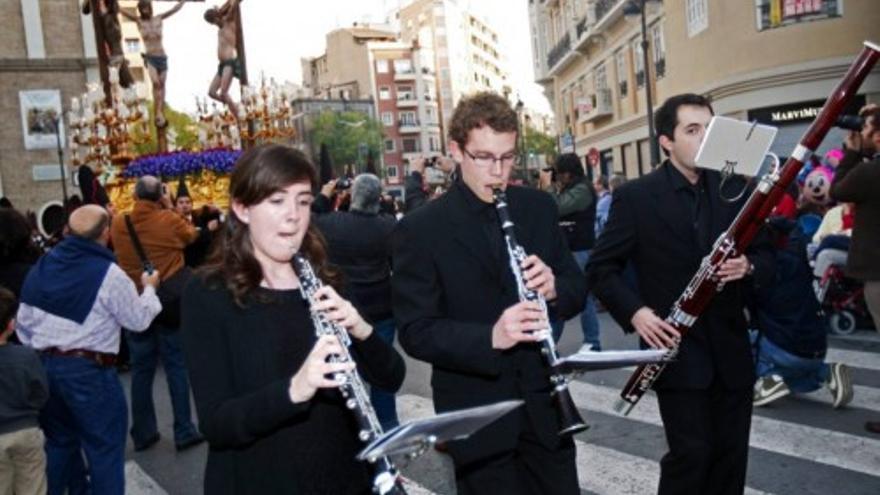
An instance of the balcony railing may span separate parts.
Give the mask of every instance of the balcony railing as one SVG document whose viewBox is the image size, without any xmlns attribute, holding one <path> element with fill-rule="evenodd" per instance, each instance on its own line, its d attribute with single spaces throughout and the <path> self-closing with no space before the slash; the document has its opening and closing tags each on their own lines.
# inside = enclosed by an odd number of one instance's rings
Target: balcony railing
<svg viewBox="0 0 880 495">
<path fill-rule="evenodd" d="M 596 17 L 597 21 L 600 20 L 619 3 L 625 0 L 597 0 L 595 3 L 595 7 Z"/>
<path fill-rule="evenodd" d="M 577 38 L 580 39 L 583 33 L 588 30 L 587 23 L 587 17 L 585 16 L 579 20 L 576 25 L 576 30 Z"/>
<path fill-rule="evenodd" d="M 660 58 L 662 59 L 657 60 L 654 65 L 655 69 L 655 76 L 657 80 L 665 76 L 665 58 Z"/>
<path fill-rule="evenodd" d="M 548 69 L 551 69 L 571 50 L 570 36 L 566 33 L 547 55 L 547 63 Z"/>
<path fill-rule="evenodd" d="M 644 86 L 645 82 L 645 73 L 644 71 L 640 71 L 635 74 L 636 78 L 637 86 L 640 88 Z"/>
</svg>

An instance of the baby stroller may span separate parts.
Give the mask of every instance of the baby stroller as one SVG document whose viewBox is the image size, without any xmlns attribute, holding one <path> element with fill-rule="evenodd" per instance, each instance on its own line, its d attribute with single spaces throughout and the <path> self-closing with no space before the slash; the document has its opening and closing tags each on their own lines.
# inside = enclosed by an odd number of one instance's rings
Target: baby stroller
<svg viewBox="0 0 880 495">
<path fill-rule="evenodd" d="M 873 324 L 864 299 L 864 290 L 862 282 L 846 277 L 841 266 L 833 265 L 828 267 L 823 276 L 817 283 L 816 293 L 822 310 L 826 316 L 829 328 L 834 335 L 848 335 L 853 333 L 859 328 L 872 328 Z"/>
</svg>

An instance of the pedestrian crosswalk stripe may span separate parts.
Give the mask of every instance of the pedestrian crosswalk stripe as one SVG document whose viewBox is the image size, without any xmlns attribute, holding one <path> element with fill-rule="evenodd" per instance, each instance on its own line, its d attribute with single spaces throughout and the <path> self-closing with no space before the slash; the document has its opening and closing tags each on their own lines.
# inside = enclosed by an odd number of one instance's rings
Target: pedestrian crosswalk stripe
<svg viewBox="0 0 880 495">
<path fill-rule="evenodd" d="M 651 493 L 656 492 L 659 478 L 659 463 L 655 461 L 605 447 L 576 440 L 578 476 L 580 488 L 595 493 L 606 495 L 625 495 Z M 401 421 L 408 421 L 425 417 L 433 414 L 432 400 L 420 396 L 407 394 L 397 396 L 398 413 Z M 745 491 L 746 495 L 766 495 L 766 492 L 747 487 Z"/>
<path fill-rule="evenodd" d="M 829 348 L 826 354 L 826 362 L 840 362 L 852 367 L 857 367 L 867 369 L 880 371 L 880 353 L 845 350 L 834 348 Z"/>
<path fill-rule="evenodd" d="M 880 440 L 792 423 L 753 415 L 750 439 L 750 446 L 772 452 L 867 474 L 873 476 L 880 476 Z M 613 407 L 619 397 L 619 390 L 577 381 L 571 383 L 570 387 L 574 401 L 581 408 L 618 416 Z M 628 417 L 634 420 L 658 426 L 662 425 L 655 395 L 645 395 Z"/>
<path fill-rule="evenodd" d="M 874 330 L 869 330 L 849 335 L 829 335 L 829 340 L 833 340 L 838 339 L 842 341 L 846 341 L 860 343 L 880 343 L 880 333 Z"/>
<path fill-rule="evenodd" d="M 130 460 L 125 463 L 125 489 L 124 493 L 128 495 L 168 495 L 164 489 L 144 471 L 140 467 L 135 461 Z"/>
<path fill-rule="evenodd" d="M 853 398 L 848 407 L 864 409 L 876 412 L 880 412 L 880 389 L 874 387 L 858 385 L 853 385 Z M 793 394 L 793 396 L 803 398 L 812 401 L 832 404 L 833 399 L 827 388 L 824 386 L 813 392 L 802 394 Z M 635 371 L 635 367 L 628 367 L 624 368 L 619 368 L 620 372 L 626 374 L 627 379 L 631 373 Z M 584 381 L 582 377 L 577 381 Z M 880 359 L 880 353 L 877 358 Z"/>
<path fill-rule="evenodd" d="M 853 385 L 853 398 L 848 407 L 859 408 L 869 410 L 880 414 L 880 389 L 872 387 L 857 385 Z M 806 394 L 794 394 L 795 397 L 803 397 L 813 401 L 821 402 L 832 405 L 833 399 L 827 388 L 823 387 L 813 392 Z"/>
<path fill-rule="evenodd" d="M 604 495 L 622 495 L 654 493 L 657 489 L 659 480 L 659 462 L 605 447 L 576 440 L 578 475 L 580 488 Z M 744 494 L 749 495 L 762 495 L 767 493 L 746 486 Z"/>
</svg>

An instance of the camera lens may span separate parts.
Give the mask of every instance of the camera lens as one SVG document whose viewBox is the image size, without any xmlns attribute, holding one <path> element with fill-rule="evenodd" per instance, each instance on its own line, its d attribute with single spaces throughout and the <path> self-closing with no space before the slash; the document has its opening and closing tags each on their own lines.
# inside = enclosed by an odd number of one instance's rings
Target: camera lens
<svg viewBox="0 0 880 495">
<path fill-rule="evenodd" d="M 860 131 L 864 124 L 864 119 L 857 115 L 842 115 L 837 118 L 834 125 L 840 128 L 853 131 Z"/>
</svg>

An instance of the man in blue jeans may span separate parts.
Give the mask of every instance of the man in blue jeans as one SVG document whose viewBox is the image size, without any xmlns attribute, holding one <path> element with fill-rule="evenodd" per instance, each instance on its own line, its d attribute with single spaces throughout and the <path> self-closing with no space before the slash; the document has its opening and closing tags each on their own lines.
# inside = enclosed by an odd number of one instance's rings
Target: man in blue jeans
<svg viewBox="0 0 880 495">
<path fill-rule="evenodd" d="M 768 222 L 778 238 L 776 254 L 776 272 L 774 283 L 758 288 L 752 306 L 753 324 L 761 333 L 753 333 L 752 338 L 756 356 L 756 380 L 753 396 L 753 406 L 764 406 L 791 393 L 808 393 L 826 386 L 831 395 L 833 408 L 844 407 L 854 397 L 849 368 L 844 363 L 826 363 L 827 339 L 825 323 L 820 314 L 820 306 L 812 290 L 812 271 L 807 260 L 806 245 L 810 237 L 803 230 L 801 223 L 777 217 Z"/>
<path fill-rule="evenodd" d="M 131 434 L 136 451 L 144 450 L 156 444 L 160 440 L 152 394 L 152 384 L 160 356 L 166 374 L 174 418 L 174 439 L 177 450 L 184 450 L 204 441 L 192 421 L 188 377 L 177 332 L 173 308 L 165 308 L 163 312 L 144 334 L 138 335 L 128 332 L 127 337 L 130 352 L 132 381 L 131 390 L 132 423 Z M 134 282 L 138 283 L 137 275 L 145 263 L 135 246 L 134 237 L 138 238 L 147 260 L 161 272 L 163 285 L 184 270 L 184 249 L 198 238 L 200 231 L 174 210 L 167 188 L 156 177 L 142 176 L 135 185 L 135 203 L 130 215 L 116 215 L 111 226 L 111 235 L 120 265 Z M 130 230 L 127 219 L 132 223 Z"/>
<path fill-rule="evenodd" d="M 158 442 L 160 438 L 152 394 L 153 382 L 160 357 L 166 377 L 174 417 L 173 428 L 176 450 L 181 451 L 203 442 L 203 438 L 191 420 L 190 389 L 187 372 L 179 339 L 179 330 L 154 322 L 146 332 L 125 332 L 131 358 L 131 386 L 132 420 L 131 434 L 135 451 L 145 450 Z"/>
<path fill-rule="evenodd" d="M 395 328 L 391 307 L 391 234 L 397 222 L 393 216 L 380 213 L 382 187 L 380 179 L 371 173 L 356 176 L 351 186 L 351 202 L 349 211 L 331 211 L 331 198 L 337 193 L 336 180 L 324 184 L 313 206 L 314 224 L 327 239 L 329 261 L 340 268 L 345 276 L 346 291 L 354 306 L 373 325 L 376 332 L 381 338 L 390 344 L 394 342 Z M 393 393 L 372 387 L 370 392 L 371 400 L 381 426 L 386 430 L 398 425 L 395 398 Z"/>
<path fill-rule="evenodd" d="M 597 203 L 594 191 L 585 178 L 583 165 L 577 155 L 570 152 L 557 157 L 555 169 L 555 181 L 551 172 L 547 170 L 541 172 L 539 187 L 551 194 L 558 205 L 559 225 L 565 235 L 568 246 L 581 270 L 585 267 L 595 240 L 594 228 Z M 601 344 L 599 338 L 599 328 L 594 297 L 587 293 L 585 306 L 580 318 L 583 335 L 583 345 L 580 351 L 601 351 Z M 559 340 L 565 322 L 553 321 L 551 325 L 553 329 L 554 339 Z"/>
<path fill-rule="evenodd" d="M 74 211 L 68 220 L 71 234 L 32 267 L 23 285 L 17 319 L 16 331 L 22 343 L 38 351 L 49 381 L 49 399 L 40 414 L 40 423 L 46 437 L 48 494 L 82 493 L 88 483 L 93 494 L 123 495 L 125 489 L 124 460 L 127 414 L 125 398 L 115 367 L 122 325 L 136 331 L 144 331 L 162 308 L 155 291 L 159 283 L 159 272 L 141 274 L 140 281 L 144 288 L 140 296 L 135 285 L 116 263 L 112 252 L 107 249 L 109 215 L 99 205 L 86 205 Z M 86 456 L 88 481 L 82 460 L 82 452 Z"/>
</svg>

